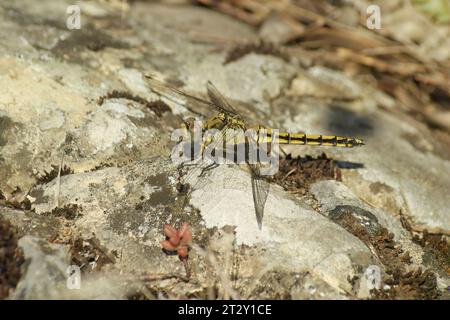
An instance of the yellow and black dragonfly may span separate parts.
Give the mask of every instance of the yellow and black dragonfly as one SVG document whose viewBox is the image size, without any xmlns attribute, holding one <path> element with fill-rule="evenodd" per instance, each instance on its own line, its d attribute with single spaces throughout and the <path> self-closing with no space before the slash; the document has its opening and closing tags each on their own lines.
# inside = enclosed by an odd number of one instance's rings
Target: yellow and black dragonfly
<svg viewBox="0 0 450 320">
<path fill-rule="evenodd" d="M 200 177 L 206 172 L 222 163 L 219 159 L 225 159 L 240 164 L 245 164 L 250 171 L 253 199 L 257 223 L 261 230 L 265 205 L 271 185 L 266 176 L 274 173 L 265 169 L 264 159 L 279 159 L 277 145 L 282 144 L 343 147 L 349 148 L 364 145 L 363 141 L 359 139 L 339 136 L 321 135 L 315 135 L 299 133 L 280 132 L 274 129 L 264 127 L 260 125 L 252 126 L 236 110 L 209 80 L 206 86 L 209 101 L 188 94 L 154 78 L 151 74 L 144 76 L 153 92 L 168 99 L 178 102 L 182 101 L 186 104 L 192 105 L 195 109 L 188 107 L 189 111 L 204 118 L 198 124 L 200 135 L 198 140 L 194 139 L 195 118 L 188 118 L 184 123 L 184 128 L 191 133 L 188 143 L 191 149 L 189 160 L 193 161 L 198 156 L 196 164 L 197 170 L 193 171 Z M 205 110 L 205 108 L 216 113 L 212 116 L 208 117 L 197 110 Z M 274 152 L 271 158 L 265 157 Z M 197 186 L 193 186 L 190 190 L 195 190 Z M 198 146 L 195 153 L 194 145 Z"/>
</svg>

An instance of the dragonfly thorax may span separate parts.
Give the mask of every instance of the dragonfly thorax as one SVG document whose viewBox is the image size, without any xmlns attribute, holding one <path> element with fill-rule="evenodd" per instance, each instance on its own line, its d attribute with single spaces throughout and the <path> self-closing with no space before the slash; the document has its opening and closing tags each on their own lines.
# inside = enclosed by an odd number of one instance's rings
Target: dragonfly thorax
<svg viewBox="0 0 450 320">
<path fill-rule="evenodd" d="M 221 130 L 225 128 L 228 129 L 245 129 L 246 126 L 244 121 L 237 116 L 232 116 L 224 113 L 220 113 L 210 118 L 205 122 L 204 129 L 206 130 L 210 129 L 214 129 Z"/>
<path fill-rule="evenodd" d="M 204 134 L 209 130 L 218 130 L 220 131 L 224 129 L 230 130 L 237 130 L 241 129 L 245 131 L 246 125 L 244 121 L 238 117 L 229 115 L 222 113 L 220 113 L 203 121 L 199 121 L 198 119 L 191 117 L 186 118 L 183 122 L 182 127 L 192 134 L 196 132 Z"/>
</svg>

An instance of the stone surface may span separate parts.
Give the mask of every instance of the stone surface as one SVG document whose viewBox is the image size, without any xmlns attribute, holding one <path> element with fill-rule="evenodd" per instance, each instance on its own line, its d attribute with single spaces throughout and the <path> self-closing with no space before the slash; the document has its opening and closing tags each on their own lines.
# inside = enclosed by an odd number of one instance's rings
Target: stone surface
<svg viewBox="0 0 450 320">
<path fill-rule="evenodd" d="M 10 299 L 31 300 L 47 299 L 124 299 L 128 289 L 120 285 L 117 275 L 115 278 L 110 275 L 100 275 L 96 277 L 83 278 L 80 273 L 80 279 L 72 281 L 70 277 L 76 277 L 77 273 L 69 266 L 67 252 L 68 246 L 57 244 L 50 244 L 46 241 L 32 236 L 23 236 L 19 243 L 24 253 L 26 260 L 25 274 L 22 278 Z"/>
<path fill-rule="evenodd" d="M 12 299 L 34 299 L 57 298 L 58 289 L 65 284 L 66 278 L 66 272 L 68 265 L 66 258 L 66 252 L 68 248 L 61 245 L 50 244 L 43 240 L 29 236 L 24 236 L 19 240 L 19 245 L 23 250 L 25 257 L 28 261 L 25 274 L 19 283 Z"/>
<path fill-rule="evenodd" d="M 332 215 L 336 208 L 345 206 L 352 207 L 355 214 L 359 216 L 362 224 L 372 231 L 378 231 L 380 227 L 384 227 L 394 234 L 394 239 L 400 241 L 405 249 L 409 251 L 411 256 L 417 264 L 422 263 L 421 259 L 423 252 L 420 247 L 411 241 L 409 232 L 404 228 L 399 220 L 388 212 L 373 207 L 365 203 L 354 194 L 350 189 L 340 182 L 334 181 L 320 181 L 311 186 L 311 192 L 317 200 L 320 206 L 320 212 L 325 215 L 333 219 Z"/>
</svg>

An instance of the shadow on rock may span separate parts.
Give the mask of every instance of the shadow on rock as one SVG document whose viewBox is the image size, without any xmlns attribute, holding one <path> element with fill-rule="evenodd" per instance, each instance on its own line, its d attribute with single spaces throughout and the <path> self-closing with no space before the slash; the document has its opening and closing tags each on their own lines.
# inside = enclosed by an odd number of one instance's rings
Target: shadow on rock
<svg viewBox="0 0 450 320">
<path fill-rule="evenodd" d="M 349 136 L 353 136 L 358 138 L 370 136 L 374 130 L 373 121 L 368 116 L 352 112 L 340 106 L 336 105 L 330 105 L 327 116 L 328 120 L 327 128 L 328 128 L 330 132 L 333 132 L 337 135 Z"/>
</svg>

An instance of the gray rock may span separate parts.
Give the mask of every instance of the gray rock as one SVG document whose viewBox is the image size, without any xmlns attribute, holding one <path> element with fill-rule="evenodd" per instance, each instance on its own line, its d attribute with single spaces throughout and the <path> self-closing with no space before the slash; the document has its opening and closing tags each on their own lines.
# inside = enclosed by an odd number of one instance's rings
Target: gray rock
<svg viewBox="0 0 450 320">
<path fill-rule="evenodd" d="M 25 260 L 24 273 L 13 294 L 9 299 L 17 300 L 30 299 L 114 299 L 124 299 L 130 291 L 130 285 L 126 286 L 126 283 L 117 274 L 100 273 L 94 276 L 87 276 L 81 273 L 75 266 L 68 263 L 68 246 L 59 244 L 52 244 L 42 239 L 31 236 L 25 236 L 19 240 L 19 246 L 23 249 Z"/>
<path fill-rule="evenodd" d="M 207 227 L 212 228 L 216 227 L 220 228 L 228 225 L 235 226 L 236 243 L 251 246 L 261 246 L 263 252 L 258 258 L 266 267 L 291 272 L 309 270 L 314 273 L 318 273 L 330 285 L 338 290 L 342 289 L 347 291 L 351 289 L 348 279 L 353 275 L 352 264 L 367 265 L 372 261 L 370 251 L 357 239 L 336 224 L 331 222 L 297 200 L 283 192 L 279 186 L 272 185 L 266 204 L 262 230 L 258 229 L 255 216 L 251 190 L 250 177 L 246 172 L 235 168 L 220 167 L 213 171 L 210 181 L 202 189 L 194 192 L 190 203 L 199 209 Z M 249 260 L 249 264 L 255 263 Z"/>
<path fill-rule="evenodd" d="M 340 215 L 340 207 L 344 212 L 346 207 L 354 208 L 355 215 L 357 215 L 362 223 L 366 225 L 367 229 L 373 233 L 377 232 L 380 225 L 393 232 L 397 239 L 408 236 L 408 232 L 404 229 L 399 221 L 388 213 L 376 208 L 371 207 L 362 201 L 346 186 L 342 183 L 335 181 L 327 180 L 329 181 L 320 181 L 312 185 L 310 190 L 320 204 L 320 212 L 325 215 L 334 220 Z"/>
<path fill-rule="evenodd" d="M 420 264 L 422 261 L 423 250 L 416 244 L 411 241 L 410 232 L 404 229 L 400 221 L 389 213 L 380 209 L 372 207 L 361 200 L 346 186 L 342 183 L 335 181 L 320 181 L 312 185 L 310 190 L 319 204 L 319 209 L 321 213 L 327 216 L 332 220 L 336 220 L 341 213 L 349 212 L 356 217 L 368 232 L 373 235 L 380 231 L 380 227 L 384 227 L 394 234 L 394 239 L 400 242 L 405 250 L 409 251 L 412 259 L 416 264 Z"/>
<path fill-rule="evenodd" d="M 19 245 L 23 250 L 26 261 L 26 271 L 24 275 L 17 286 L 12 299 L 57 299 L 60 288 L 66 284 L 67 275 L 66 271 L 68 267 L 67 254 L 67 247 L 62 245 L 52 244 L 38 238 L 30 236 L 25 236 L 19 240 Z"/>
</svg>

